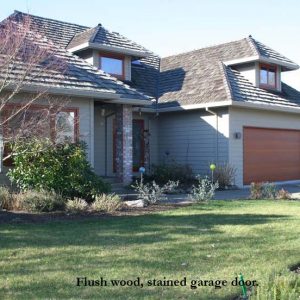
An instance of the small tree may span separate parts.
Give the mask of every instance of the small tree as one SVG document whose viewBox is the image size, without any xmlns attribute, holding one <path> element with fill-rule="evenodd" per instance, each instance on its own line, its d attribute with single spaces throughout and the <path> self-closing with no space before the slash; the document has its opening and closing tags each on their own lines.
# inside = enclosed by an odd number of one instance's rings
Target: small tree
<svg viewBox="0 0 300 300">
<path fill-rule="evenodd" d="M 47 79 L 57 73 L 62 74 L 66 71 L 66 64 L 59 52 L 59 48 L 36 33 L 32 29 L 30 17 L 23 17 L 23 19 L 18 21 L 12 18 L 9 18 L 0 24 L 0 113 L 1 117 L 0 122 L 0 130 L 1 140 L 4 145 L 9 145 L 9 151 L 6 151 L 2 161 L 8 160 L 14 153 L 14 145 L 18 140 L 26 139 L 30 136 L 43 138 L 51 133 L 49 127 L 56 113 L 65 105 L 66 101 L 61 98 L 51 97 L 48 93 L 49 87 L 47 84 Z M 36 102 L 40 102 L 41 99 L 45 105 L 33 107 Z M 43 80 L 46 84 L 40 84 Z"/>
</svg>

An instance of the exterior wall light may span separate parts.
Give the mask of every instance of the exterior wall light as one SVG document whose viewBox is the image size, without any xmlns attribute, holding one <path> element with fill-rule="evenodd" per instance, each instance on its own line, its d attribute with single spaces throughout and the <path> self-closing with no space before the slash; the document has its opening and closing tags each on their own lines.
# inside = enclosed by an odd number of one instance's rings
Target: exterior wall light
<svg viewBox="0 0 300 300">
<path fill-rule="evenodd" d="M 241 139 L 242 135 L 241 132 L 235 132 L 234 134 L 234 138 L 237 139 Z"/>
</svg>

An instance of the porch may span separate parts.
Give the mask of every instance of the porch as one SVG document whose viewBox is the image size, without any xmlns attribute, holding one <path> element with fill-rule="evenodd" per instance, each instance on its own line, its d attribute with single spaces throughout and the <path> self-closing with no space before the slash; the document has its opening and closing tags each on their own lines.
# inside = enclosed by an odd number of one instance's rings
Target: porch
<svg viewBox="0 0 300 300">
<path fill-rule="evenodd" d="M 93 122 L 94 126 L 94 168 L 96 173 L 103 177 L 107 177 L 116 182 L 126 185 L 130 184 L 132 180 L 132 176 L 138 174 L 138 170 L 142 166 L 148 169 L 151 164 L 154 163 L 156 148 L 156 120 L 154 114 L 142 114 L 139 109 L 131 105 L 117 104 L 109 104 L 94 102 L 94 118 Z"/>
</svg>

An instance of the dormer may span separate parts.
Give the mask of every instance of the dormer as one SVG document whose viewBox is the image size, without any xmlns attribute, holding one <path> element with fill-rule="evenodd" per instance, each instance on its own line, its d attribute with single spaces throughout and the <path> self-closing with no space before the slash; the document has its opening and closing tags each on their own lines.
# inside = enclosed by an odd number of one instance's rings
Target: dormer
<svg viewBox="0 0 300 300">
<path fill-rule="evenodd" d="M 75 35 L 70 42 L 67 47 L 69 51 L 81 57 L 105 72 L 123 81 L 131 81 L 131 62 L 139 59 L 147 57 L 149 54 L 146 49 L 130 40 L 115 32 L 111 32 L 106 29 L 99 23 L 96 27 L 88 29 Z"/>
<path fill-rule="evenodd" d="M 283 72 L 295 70 L 299 69 L 298 65 L 278 52 L 259 42 L 250 36 L 246 39 L 253 54 L 254 55 L 249 56 L 245 56 L 240 58 L 224 62 L 226 66 L 227 65 L 237 70 L 255 86 L 267 90 L 277 92 L 281 92 L 281 73 Z"/>
</svg>

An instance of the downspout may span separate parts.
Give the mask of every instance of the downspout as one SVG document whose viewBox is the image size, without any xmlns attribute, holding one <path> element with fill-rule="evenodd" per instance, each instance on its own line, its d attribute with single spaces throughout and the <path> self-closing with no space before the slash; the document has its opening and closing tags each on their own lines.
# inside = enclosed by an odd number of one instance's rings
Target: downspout
<svg viewBox="0 0 300 300">
<path fill-rule="evenodd" d="M 215 163 L 218 164 L 219 156 L 219 131 L 218 118 L 218 114 L 207 107 L 206 106 L 205 110 L 216 117 L 216 146 L 215 159 L 216 159 Z"/>
</svg>

